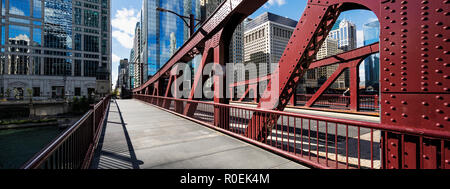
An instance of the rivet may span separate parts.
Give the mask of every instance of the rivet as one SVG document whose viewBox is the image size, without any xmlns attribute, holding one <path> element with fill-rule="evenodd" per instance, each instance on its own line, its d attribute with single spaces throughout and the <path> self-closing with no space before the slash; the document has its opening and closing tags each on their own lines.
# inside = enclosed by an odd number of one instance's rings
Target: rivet
<svg viewBox="0 0 450 189">
<path fill-rule="evenodd" d="M 390 116 L 391 114 L 387 112 L 385 112 L 386 117 L 387 116 Z"/>
<path fill-rule="evenodd" d="M 392 98 L 396 98 L 396 96 L 394 95 L 389 96 Z"/>
<path fill-rule="evenodd" d="M 439 22 L 434 23 L 439 26 L 442 25 L 443 25 L 443 23 L 438 21 Z"/>
<path fill-rule="evenodd" d="M 408 117 L 407 114 L 403 113 L 402 116 L 404 117 Z"/>
<path fill-rule="evenodd" d="M 401 61 L 402 66 L 403 65 L 406 65 L 408 63 L 405 61 Z"/>
<path fill-rule="evenodd" d="M 443 125 L 439 123 L 436 123 L 436 127 L 441 128 L 443 128 Z"/>
<path fill-rule="evenodd" d="M 442 61 L 444 59 L 440 58 L 435 58 L 436 61 Z"/>
<path fill-rule="evenodd" d="M 436 113 L 443 113 L 443 111 L 439 109 L 438 110 L 437 108 Z"/>
<path fill-rule="evenodd" d="M 391 119 L 391 122 L 396 122 L 396 120 L 395 119 Z"/>
<path fill-rule="evenodd" d="M 442 100 L 443 98 L 440 96 L 439 96 L 434 97 L 438 100 Z"/>
<path fill-rule="evenodd" d="M 405 101 L 401 101 L 402 104 L 407 104 L 407 102 Z"/>
<path fill-rule="evenodd" d="M 428 74 L 428 72 L 426 71 L 421 71 L 422 74 Z"/>
<path fill-rule="evenodd" d="M 428 116 L 424 115 L 422 115 L 423 120 L 424 119 L 428 119 Z"/>
<path fill-rule="evenodd" d="M 428 80 L 428 77 L 424 76 L 420 77 L 424 80 Z"/>
<path fill-rule="evenodd" d="M 408 78 L 402 77 L 401 80 L 406 81 L 407 79 Z"/>
<path fill-rule="evenodd" d="M 428 28 L 428 25 L 421 25 L 421 27 L 425 29 Z"/>
<path fill-rule="evenodd" d="M 420 20 L 425 21 L 429 20 L 428 19 L 428 17 L 424 17 Z"/>
<path fill-rule="evenodd" d="M 442 37 L 442 34 L 435 34 L 435 37 L 440 37 L 438 38 Z"/>
<path fill-rule="evenodd" d="M 426 102 L 422 102 L 422 105 L 426 106 L 430 105 Z"/>
<path fill-rule="evenodd" d="M 421 66 L 423 69 L 427 69 L 429 67 L 427 65 L 423 65 Z"/>
<path fill-rule="evenodd" d="M 390 103 L 387 99 L 385 102 L 386 104 L 390 104 Z"/>
<path fill-rule="evenodd" d="M 436 73 L 442 73 L 442 70 L 435 70 Z"/>
<path fill-rule="evenodd" d="M 445 117 L 444 120 L 449 121 L 450 121 L 450 117 Z"/>
</svg>

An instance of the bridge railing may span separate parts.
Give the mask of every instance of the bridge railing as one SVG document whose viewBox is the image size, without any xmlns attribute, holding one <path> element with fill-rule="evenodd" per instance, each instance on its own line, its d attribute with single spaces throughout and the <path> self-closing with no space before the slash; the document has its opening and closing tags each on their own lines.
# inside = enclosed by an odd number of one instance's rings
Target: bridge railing
<svg viewBox="0 0 450 189">
<path fill-rule="evenodd" d="M 317 168 L 331 169 L 329 168 L 345 169 L 360 168 L 379 169 L 383 168 L 383 161 L 393 157 L 382 157 L 381 152 L 386 147 L 381 145 L 386 138 L 386 131 L 395 133 L 402 142 L 409 140 L 414 136 L 419 140 L 438 140 L 445 146 L 449 145 L 450 133 L 444 133 L 425 130 L 412 130 L 373 123 L 308 115 L 244 107 L 240 106 L 214 103 L 143 95 L 135 95 L 134 98 L 157 106 L 204 125 L 271 151 Z M 256 124 L 249 124 L 252 120 L 252 116 L 258 116 L 258 123 L 264 127 L 269 134 L 263 141 L 258 140 L 254 132 L 258 129 Z M 184 115 L 182 111 L 188 103 L 197 105 L 197 109 L 193 115 Z M 263 120 L 268 117 L 278 117 L 277 124 L 270 129 Z M 214 120 L 220 117 L 228 117 L 229 119 Z M 248 129 L 249 125 L 255 128 Z"/>
<path fill-rule="evenodd" d="M 48 145 L 44 149 L 39 152 L 24 165 L 22 169 L 88 169 L 91 161 L 102 131 L 102 127 L 106 117 L 111 97 L 112 96 L 107 96 L 95 105 L 91 105 L 91 109 L 76 123 L 67 129 Z"/>
</svg>

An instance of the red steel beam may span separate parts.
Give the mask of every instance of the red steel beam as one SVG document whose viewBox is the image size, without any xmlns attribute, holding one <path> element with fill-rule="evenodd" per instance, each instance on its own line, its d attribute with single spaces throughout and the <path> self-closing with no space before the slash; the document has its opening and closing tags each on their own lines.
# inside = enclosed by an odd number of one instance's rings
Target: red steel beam
<svg viewBox="0 0 450 189">
<path fill-rule="evenodd" d="M 141 91 L 147 87 L 160 79 L 166 72 L 170 71 L 173 65 L 180 62 L 188 62 L 193 59 L 192 54 L 196 54 L 197 50 L 204 48 L 205 42 L 213 37 L 215 34 L 228 25 L 230 20 L 237 15 L 241 16 L 246 17 L 250 15 L 267 2 L 267 0 L 227 0 L 222 2 L 212 15 L 208 18 L 205 22 L 181 48 L 177 51 L 161 69 L 144 84 L 140 87 L 133 90 L 133 92 Z"/>
</svg>

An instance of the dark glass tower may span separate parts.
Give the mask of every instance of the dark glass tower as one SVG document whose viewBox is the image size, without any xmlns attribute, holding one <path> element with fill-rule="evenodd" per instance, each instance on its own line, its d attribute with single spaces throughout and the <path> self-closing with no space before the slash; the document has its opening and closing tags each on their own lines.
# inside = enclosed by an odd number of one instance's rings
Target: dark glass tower
<svg viewBox="0 0 450 189">
<path fill-rule="evenodd" d="M 169 1 L 163 0 L 144 0 L 143 5 L 142 26 L 143 48 L 145 52 L 143 54 L 143 61 L 147 66 L 148 70 L 144 70 L 145 75 L 145 79 L 153 75 L 169 60 L 173 53 L 181 47 L 189 38 L 189 28 L 184 23 L 182 19 L 171 13 L 161 12 L 156 11 L 156 8 L 159 7 L 173 11 L 181 15 L 185 15 L 194 14 L 196 18 L 201 18 L 201 9 L 200 0 L 173 0 Z"/>
<path fill-rule="evenodd" d="M 378 90 L 379 84 L 379 74 L 380 70 L 379 66 L 380 60 L 379 62 L 380 57 L 379 53 L 378 53 L 368 57 L 365 61 L 365 76 L 366 88 L 371 86 L 374 90 Z M 376 21 L 365 24 L 363 27 L 364 39 L 364 45 L 369 45 L 374 43 L 379 42 L 380 30 L 380 25 L 379 21 Z"/>
</svg>

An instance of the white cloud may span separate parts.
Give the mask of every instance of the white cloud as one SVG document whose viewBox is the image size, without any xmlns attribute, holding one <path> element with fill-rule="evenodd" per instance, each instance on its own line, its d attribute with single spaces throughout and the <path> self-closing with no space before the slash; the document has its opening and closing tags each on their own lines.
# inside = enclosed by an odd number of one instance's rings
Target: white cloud
<svg viewBox="0 0 450 189">
<path fill-rule="evenodd" d="M 131 35 L 121 31 L 117 31 L 117 30 L 112 32 L 112 37 L 113 37 L 124 47 L 128 49 L 134 48 L 133 47 L 133 43 L 134 35 Z"/>
<path fill-rule="evenodd" d="M 113 52 L 112 57 L 112 62 L 118 63 L 118 61 L 119 63 L 121 58 L 115 54 Z"/>
<path fill-rule="evenodd" d="M 287 2 L 284 0 L 269 0 L 264 6 L 264 8 L 269 8 L 269 7 L 274 5 L 281 6 L 285 4 Z"/>
<path fill-rule="evenodd" d="M 271 5 L 274 5 L 275 4 L 279 6 L 284 5 L 286 3 L 285 0 L 270 0 L 267 2 Z"/>
<path fill-rule="evenodd" d="M 357 30 L 357 47 L 361 47 L 364 46 L 364 35 L 363 30 Z"/>
<path fill-rule="evenodd" d="M 137 11 L 134 9 L 130 9 L 122 8 L 121 10 L 117 10 L 115 14 L 113 19 L 111 21 L 111 25 L 113 29 L 112 33 L 112 37 L 116 39 L 123 47 L 130 49 L 133 47 L 133 41 L 136 24 L 140 19 L 139 11 Z"/>
</svg>

